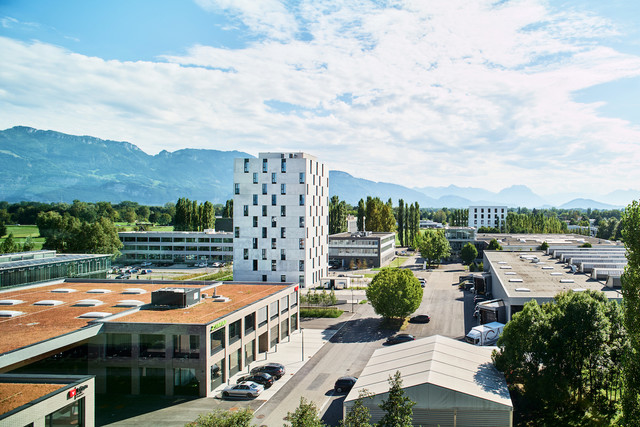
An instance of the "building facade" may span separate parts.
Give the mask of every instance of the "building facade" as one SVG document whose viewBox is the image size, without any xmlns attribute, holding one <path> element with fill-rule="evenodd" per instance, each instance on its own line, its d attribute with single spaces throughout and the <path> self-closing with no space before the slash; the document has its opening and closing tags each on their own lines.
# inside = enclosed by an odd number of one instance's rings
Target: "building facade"
<svg viewBox="0 0 640 427">
<path fill-rule="evenodd" d="M 328 275 L 328 200 L 329 190 L 328 179 L 329 173 L 328 168 L 314 157 L 304 153 L 260 153 L 258 158 L 248 158 L 234 159 L 234 279 L 244 281 L 281 282 L 295 282 L 304 287 L 319 286 L 321 277 Z"/>
<path fill-rule="evenodd" d="M 176 231 L 158 232 L 154 231 L 140 232 L 120 232 L 119 237 L 123 244 L 121 261 L 132 263 L 146 261 L 157 263 L 185 263 L 190 264 L 198 262 L 220 261 L 228 262 L 233 260 L 233 234 L 211 230 L 201 232 L 189 231 Z"/>
<path fill-rule="evenodd" d="M 334 234 L 329 236 L 329 263 L 333 266 L 348 268 L 353 267 L 365 268 L 368 267 L 380 267 L 389 263 L 395 255 L 395 233 L 375 232 L 366 231 L 351 233 L 347 232 Z"/>
<path fill-rule="evenodd" d="M 507 216 L 507 206 L 469 206 L 468 222 L 468 226 L 476 228 L 485 227 L 500 228 L 506 220 Z"/>
</svg>

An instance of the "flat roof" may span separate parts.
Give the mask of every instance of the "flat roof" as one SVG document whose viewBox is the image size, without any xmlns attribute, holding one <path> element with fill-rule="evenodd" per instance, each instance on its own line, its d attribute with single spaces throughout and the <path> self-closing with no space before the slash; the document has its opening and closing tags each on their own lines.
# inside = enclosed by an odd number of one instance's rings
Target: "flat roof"
<svg viewBox="0 0 640 427">
<path fill-rule="evenodd" d="M 387 393 L 389 389 L 388 377 L 399 371 L 401 375 L 404 389 L 424 385 L 431 385 L 495 403 L 501 407 L 512 408 L 512 403 L 504 376 L 493 366 L 491 355 L 493 348 L 477 346 L 439 335 L 429 337 L 376 350 L 360 375 L 356 384 L 345 400 L 349 402 L 358 398 L 358 390 L 364 388 L 375 394 Z M 461 406 L 461 401 L 457 401 L 457 406 Z"/>
<path fill-rule="evenodd" d="M 0 415 L 5 414 L 11 411 L 56 391 L 67 386 L 67 384 L 33 383 L 15 383 L 0 381 Z"/>
<path fill-rule="evenodd" d="M 163 323 L 186 324 L 206 324 L 294 285 L 295 284 L 216 282 L 206 284 L 202 282 L 148 281 L 124 281 L 94 280 L 85 282 L 80 280 L 61 283 L 29 286 L 0 292 L 0 300 L 19 300 L 24 302 L 1 308 L 22 313 L 13 317 L 0 317 L 0 355 L 73 332 L 94 324 L 112 321 L 123 323 Z M 208 298 L 193 306 L 182 309 L 153 309 L 146 307 L 119 307 L 118 302 L 126 300 L 137 300 L 149 305 L 151 301 L 151 292 L 170 286 L 176 287 L 199 288 L 205 293 L 213 293 L 214 284 L 217 294 L 231 299 L 227 302 L 216 302 Z M 122 314 L 116 318 L 87 319 L 78 317 L 90 312 Z M 34 305 L 35 303 L 48 300 L 61 301 L 59 305 Z M 146 293 L 139 294 L 123 293 L 132 288 L 144 289 Z M 88 302 L 78 305 L 81 300 L 97 300 L 103 304 L 93 306 Z M 74 292 L 53 292 L 61 289 L 70 289 Z M 108 293 L 101 292 L 108 289 Z"/>
<path fill-rule="evenodd" d="M 541 245 L 545 240 L 549 246 L 560 245 L 577 246 L 588 242 L 592 244 L 611 246 L 616 244 L 603 239 L 576 234 L 520 234 L 488 233 L 478 233 L 476 239 L 479 240 L 488 241 L 495 239 L 503 246 Z"/>
<path fill-rule="evenodd" d="M 587 290 L 602 291 L 610 299 L 622 299 L 621 291 L 606 287 L 606 281 L 593 279 L 590 274 L 578 273 L 574 274 L 566 265 L 555 258 L 540 251 L 511 252 L 505 251 L 485 251 L 484 255 L 491 264 L 496 275 L 501 282 L 506 294 L 513 298 L 552 298 L 561 292 L 575 290 Z M 536 263 L 520 256 L 527 257 L 536 256 L 540 262 Z"/>
<path fill-rule="evenodd" d="M 379 238 L 387 236 L 395 235 L 395 232 L 372 232 L 368 231 L 366 235 L 361 233 L 365 232 L 345 232 L 333 234 L 328 237 L 331 238 L 339 238 L 362 239 L 366 239 Z"/>
<path fill-rule="evenodd" d="M 41 258 L 6 262 L 0 263 L 0 270 L 7 270 L 19 268 L 34 267 L 34 266 L 54 264 L 64 262 L 84 260 L 88 260 L 98 258 L 111 257 L 111 254 L 57 254 L 55 257 Z"/>
</svg>

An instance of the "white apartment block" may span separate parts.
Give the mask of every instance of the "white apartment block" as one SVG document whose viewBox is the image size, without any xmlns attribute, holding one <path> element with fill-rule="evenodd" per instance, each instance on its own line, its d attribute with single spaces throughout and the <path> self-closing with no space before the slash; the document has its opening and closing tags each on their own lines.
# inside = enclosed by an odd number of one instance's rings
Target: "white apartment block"
<svg viewBox="0 0 640 427">
<path fill-rule="evenodd" d="M 258 158 L 242 158 L 234 160 L 234 281 L 277 282 L 297 282 L 303 287 L 320 286 L 320 279 L 328 274 L 328 201 L 329 195 L 328 168 L 314 157 L 304 153 L 260 153 Z"/>
<path fill-rule="evenodd" d="M 500 228 L 506 219 L 507 215 L 507 206 L 470 206 L 468 214 L 468 226 L 476 228 L 485 227 L 491 227 Z"/>
</svg>

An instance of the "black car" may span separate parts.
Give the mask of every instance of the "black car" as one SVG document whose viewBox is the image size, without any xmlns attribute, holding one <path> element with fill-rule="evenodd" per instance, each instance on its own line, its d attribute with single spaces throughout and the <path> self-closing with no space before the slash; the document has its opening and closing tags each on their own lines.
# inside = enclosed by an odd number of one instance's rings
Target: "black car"
<svg viewBox="0 0 640 427">
<path fill-rule="evenodd" d="M 256 367 L 251 370 L 250 374 L 266 373 L 270 374 L 276 380 L 281 378 L 285 373 L 285 368 L 283 364 L 277 363 L 268 363 L 268 364 Z"/>
<path fill-rule="evenodd" d="M 274 377 L 267 373 L 256 373 L 258 374 L 248 375 L 241 377 L 237 380 L 237 384 L 239 384 L 248 381 L 254 382 L 262 385 L 266 388 L 269 388 L 274 382 Z"/>
<path fill-rule="evenodd" d="M 415 315 L 417 316 L 413 316 L 410 320 L 410 323 L 426 323 L 430 322 L 430 316 L 426 315 Z"/>
<path fill-rule="evenodd" d="M 393 336 L 389 337 L 385 343 L 387 345 L 393 345 L 406 342 L 415 340 L 414 336 L 410 334 L 398 334 Z"/>
<path fill-rule="evenodd" d="M 334 389 L 336 393 L 338 393 L 349 392 L 355 384 L 357 380 L 357 378 L 349 376 L 344 376 L 346 377 L 341 377 L 335 382 Z"/>
</svg>

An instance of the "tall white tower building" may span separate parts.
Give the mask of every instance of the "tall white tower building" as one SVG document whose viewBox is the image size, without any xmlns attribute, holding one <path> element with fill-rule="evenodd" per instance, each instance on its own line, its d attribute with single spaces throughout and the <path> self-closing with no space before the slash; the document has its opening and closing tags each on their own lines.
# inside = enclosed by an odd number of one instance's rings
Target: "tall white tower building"
<svg viewBox="0 0 640 427">
<path fill-rule="evenodd" d="M 319 286 L 321 277 L 326 276 L 328 271 L 328 207 L 329 189 L 328 180 L 329 170 L 313 156 L 303 153 L 260 153 L 258 158 L 243 158 L 234 160 L 234 204 L 233 208 L 234 242 L 234 281 L 299 282 L 302 287 Z"/>
</svg>

